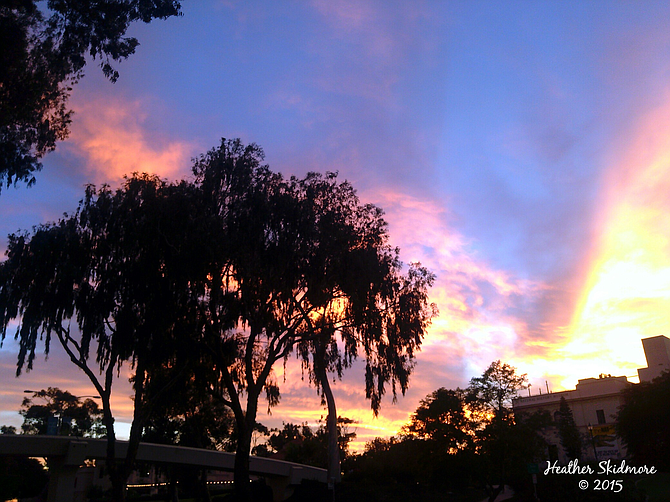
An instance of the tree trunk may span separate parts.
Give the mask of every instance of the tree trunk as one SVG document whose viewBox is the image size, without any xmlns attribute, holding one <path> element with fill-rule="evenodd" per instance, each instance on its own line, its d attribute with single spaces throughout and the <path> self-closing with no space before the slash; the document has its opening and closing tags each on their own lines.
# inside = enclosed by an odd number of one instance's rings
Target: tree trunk
<svg viewBox="0 0 670 502">
<path fill-rule="evenodd" d="M 121 468 L 116 468 L 109 472 L 112 486 L 112 498 L 113 502 L 124 502 L 126 494 L 126 486 L 127 476 L 124 476 Z"/>
<path fill-rule="evenodd" d="M 317 348 L 315 363 L 315 372 L 322 390 L 325 397 L 328 409 L 327 423 L 328 445 L 327 473 L 328 485 L 329 490 L 333 490 L 336 483 L 340 482 L 341 477 L 340 456 L 338 439 L 337 416 L 336 404 L 325 367 L 322 364 L 325 358 L 325 345 Z"/>
<path fill-rule="evenodd" d="M 251 436 L 244 431 L 239 431 L 239 434 L 234 466 L 234 487 L 238 502 L 246 502 L 251 500 L 249 461 L 249 453 L 251 442 Z"/>
<path fill-rule="evenodd" d="M 338 438 L 337 415 L 335 400 L 326 374 L 326 376 L 321 384 L 327 402 L 328 410 L 327 422 L 328 442 L 328 483 L 329 489 L 334 489 L 334 484 L 340 482 L 341 476 L 340 455 Z"/>
<path fill-rule="evenodd" d="M 103 403 L 103 423 L 105 426 L 107 434 L 107 452 L 106 465 L 112 488 L 112 502 L 125 502 L 127 475 L 124 475 L 123 465 L 117 462 L 116 455 L 116 441 L 114 425 L 114 419 L 111 412 L 110 399 L 110 394 L 106 392 L 100 392 Z"/>
<path fill-rule="evenodd" d="M 257 410 L 258 395 L 253 396 L 250 391 L 247 401 L 247 410 L 243 417 L 237 418 L 238 430 L 238 440 L 236 450 L 234 469 L 234 488 L 238 502 L 250 502 L 252 499 L 249 465 L 251 444 Z"/>
<path fill-rule="evenodd" d="M 108 393 L 103 399 L 103 418 L 108 432 L 107 455 L 107 463 L 112 485 L 112 502 L 125 502 L 127 481 L 130 474 L 133 470 L 146 418 L 144 406 L 144 395 L 145 369 L 141 359 L 138 359 L 134 385 L 135 389 L 133 419 L 131 427 L 126 457 L 123 461 L 116 460 L 113 421 L 109 404 L 104 402 L 105 398 L 109 401 Z"/>
</svg>

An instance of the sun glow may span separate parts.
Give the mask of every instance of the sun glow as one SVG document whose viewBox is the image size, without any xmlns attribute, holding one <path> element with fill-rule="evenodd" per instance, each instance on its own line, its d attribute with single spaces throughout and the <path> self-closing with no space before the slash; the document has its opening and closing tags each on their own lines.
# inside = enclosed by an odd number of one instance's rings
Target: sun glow
<svg viewBox="0 0 670 502">
<path fill-rule="evenodd" d="M 622 159 L 621 164 L 608 171 L 605 181 L 606 191 L 603 198 L 602 229 L 594 256 L 568 332 L 571 341 L 560 350 L 564 360 L 570 360 L 570 378 L 565 381 L 566 387 L 574 386 L 574 377 L 585 378 L 602 372 L 630 376 L 636 375 L 636 368 L 647 366 L 639 339 L 661 334 L 670 335 L 670 250 L 668 238 L 670 234 L 670 102 L 664 108 L 657 110 L 644 119 L 634 142 Z"/>
</svg>

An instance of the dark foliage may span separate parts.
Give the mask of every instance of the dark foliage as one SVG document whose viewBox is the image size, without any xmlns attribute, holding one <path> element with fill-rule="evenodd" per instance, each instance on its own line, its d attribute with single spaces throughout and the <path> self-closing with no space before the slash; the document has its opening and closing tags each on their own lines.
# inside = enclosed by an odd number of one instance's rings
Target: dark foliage
<svg viewBox="0 0 670 502">
<path fill-rule="evenodd" d="M 670 372 L 667 372 L 650 382 L 645 382 L 631 386 L 623 391 L 623 403 L 619 410 L 617 422 L 617 433 L 624 441 L 632 461 L 636 465 L 653 465 L 663 472 L 670 469 L 670 420 Z"/>
<path fill-rule="evenodd" d="M 328 433 L 323 423 L 315 431 L 305 423 L 298 425 L 290 423 L 284 423 L 282 430 L 273 430 L 261 448 L 255 448 L 254 454 L 262 453 L 262 455 L 297 463 L 326 468 L 328 455 Z M 344 460 L 349 454 L 349 443 L 356 437 L 356 433 L 348 431 L 348 426 L 354 422 L 350 419 L 338 416 L 338 432 L 340 460 Z"/>
<path fill-rule="evenodd" d="M 476 425 L 469 419 L 464 393 L 461 389 L 451 390 L 440 388 L 422 400 L 420 405 L 412 416 L 409 424 L 404 428 L 405 432 L 420 439 L 429 440 L 433 442 L 446 453 L 452 453 L 465 448 L 472 442 Z"/>
<path fill-rule="evenodd" d="M 366 484 L 380 486 L 390 485 L 395 486 L 414 486 L 431 487 L 445 492 L 465 490 L 468 486 L 476 484 L 476 459 L 471 449 L 448 452 L 441 448 L 433 441 L 407 436 L 406 437 L 385 439 L 378 438 L 367 444 L 365 452 L 361 455 L 353 456 L 344 463 L 345 483 L 362 485 Z"/>
<path fill-rule="evenodd" d="M 580 459 L 582 451 L 582 443 L 581 436 L 575 422 L 572 411 L 563 395 L 560 400 L 558 429 L 561 443 L 569 459 Z"/>
<path fill-rule="evenodd" d="M 498 494 L 498 485 L 504 483 L 522 489 L 529 480 L 525 464 L 539 461 L 546 447 L 540 431 L 551 423 L 548 413 L 534 414 L 516 422 L 510 409 L 510 400 L 524 380 L 511 366 L 495 361 L 481 378 L 472 379 L 473 384 L 469 391 L 438 389 L 423 399 L 399 438 L 384 439 L 378 438 L 367 444 L 365 453 L 349 459 L 345 464 L 345 485 L 353 486 L 372 485 L 382 487 L 388 484 L 399 487 L 393 492 L 400 493 L 411 486 L 419 490 L 413 497 L 431 498 L 435 492 L 449 493 L 451 498 L 481 500 L 487 493 L 493 500 Z M 388 495 L 388 500 L 396 500 L 393 495 Z M 501 402 L 504 409 L 498 409 Z"/>
<path fill-rule="evenodd" d="M 366 393 L 376 411 L 387 386 L 404 392 L 425 327 L 434 311 L 427 304 L 426 290 L 432 282 L 432 275 L 418 265 L 403 276 L 397 250 L 387 246 L 386 224 L 378 207 L 360 204 L 351 185 L 337 180 L 336 174 L 309 174 L 303 179 L 285 179 L 263 164 L 263 151 L 255 145 L 243 146 L 239 140 L 223 140 L 220 146 L 200 158 L 194 166 L 196 185 L 202 194 L 203 214 L 199 219 L 207 224 L 204 255 L 208 261 L 203 303 L 200 308 L 203 321 L 203 345 L 211 355 L 218 373 L 221 396 L 234 411 L 239 433 L 236 460 L 236 485 L 245 491 L 248 484 L 248 455 L 260 394 L 264 390 L 271 407 L 279 401 L 279 389 L 272 370 L 275 363 L 288 357 L 295 348 L 326 395 L 327 371 L 341 372 L 361 349 L 366 359 Z M 330 421 L 337 418 L 333 400 L 327 397 Z M 343 341 L 344 353 L 339 353 L 338 337 Z M 339 458 L 335 436 L 334 457 Z M 336 423 L 327 429 L 336 434 Z"/>
<path fill-rule="evenodd" d="M 481 377 L 473 377 L 468 388 L 468 403 L 471 408 L 482 413 L 492 415 L 494 420 L 503 421 L 512 419 L 512 399 L 518 395 L 519 391 L 525 387 L 528 381 L 526 374 L 518 375 L 515 368 L 498 360 L 490 364 Z"/>
<path fill-rule="evenodd" d="M 468 390 L 468 404 L 480 423 L 477 432 L 478 473 L 491 501 L 495 499 L 503 485 L 511 481 L 528 453 L 525 445 L 533 445 L 534 441 L 529 441 L 525 430 L 516 425 L 513 414 L 512 400 L 527 383 L 526 374 L 519 375 L 514 367 L 498 360 L 490 364 L 481 377 L 472 378 Z"/>
<path fill-rule="evenodd" d="M 231 411 L 211 390 L 213 375 L 210 364 L 198 364 L 204 362 L 192 348 L 193 344 L 182 344 L 172 360 L 147 372 L 146 383 L 146 391 L 148 395 L 158 394 L 165 386 L 170 385 L 170 393 L 162 393 L 160 399 L 155 403 L 153 416 L 146 423 L 143 435 L 143 441 L 225 451 L 234 451 L 236 440 L 234 417 Z"/>
<path fill-rule="evenodd" d="M 139 44 L 135 38 L 124 36 L 133 21 L 149 22 L 157 17 L 162 19 L 180 14 L 180 2 L 175 0 L 99 0 L 93 3 L 71 0 L 51 0 L 44 2 L 33 0 L 4 0 L 0 6 L 0 188 L 24 181 L 30 185 L 35 182 L 34 173 L 41 168 L 39 159 L 55 148 L 56 142 L 68 136 L 72 113 L 67 104 L 72 87 L 82 77 L 87 55 L 99 60 L 103 72 L 113 83 L 119 77 L 112 65 L 112 61 L 120 61 L 131 55 Z"/>
<path fill-rule="evenodd" d="M 88 376 L 102 400 L 109 458 L 115 458 L 115 435 L 110 403 L 114 375 L 125 361 L 133 367 L 134 413 L 126 462 L 108 464 L 117 500 L 123 499 L 123 486 L 130 471 L 145 422 L 149 419 L 157 401 L 173 381 L 151 395 L 145 392 L 146 378 L 152 368 L 173 362 L 181 339 L 195 330 L 189 307 L 201 292 L 191 288 L 191 268 L 198 260 L 185 260 L 199 244 L 184 238 L 184 229 L 191 229 L 188 185 L 168 185 L 153 177 L 145 175 L 131 178 L 118 190 L 88 188 L 77 212 L 55 223 L 37 227 L 32 234 L 13 235 L 9 236 L 8 259 L 0 264 L 0 327 L 4 340 L 10 320 L 19 319 L 15 337 L 19 340 L 17 374 L 32 367 L 38 342 L 43 340 L 47 355 L 54 334 L 74 363 Z M 77 328 L 70 329 L 74 319 Z"/>
<path fill-rule="evenodd" d="M 102 411 L 93 399 L 86 398 L 83 402 L 80 398 L 58 388 L 50 388 L 33 393 L 32 398 L 24 398 L 19 413 L 25 418 L 21 428 L 24 434 L 46 434 L 49 417 L 58 418 L 58 434 L 63 435 L 97 437 L 104 434 L 101 421 Z"/>
<path fill-rule="evenodd" d="M 0 500 L 22 499 L 26 499 L 40 495 L 46 488 L 48 477 L 47 471 L 44 467 L 37 459 L 31 458 L 6 456 L 0 458 Z"/>
<path fill-rule="evenodd" d="M 20 347 L 16 374 L 33 365 L 37 343 L 43 339 L 47 353 L 54 333 L 73 361 L 88 376 L 103 400 L 103 421 L 107 430 L 109 459 L 113 456 L 115 436 L 109 401 L 114 374 L 125 361 L 133 367 L 134 413 L 126 462 L 109 466 L 118 500 L 143 430 L 161 404 L 162 396 L 199 367 L 209 368 L 207 376 L 197 377 L 212 398 L 232 409 L 237 433 L 235 479 L 242 498 L 248 498 L 249 456 L 261 392 L 265 392 L 270 408 L 279 402 L 279 390 L 272 365 L 289 357 L 295 348 L 325 393 L 327 371 L 340 372 L 361 350 L 366 360 L 366 393 L 375 412 L 389 383 L 393 394 L 406 391 L 417 350 L 435 308 L 427 304 L 427 290 L 434 276 L 416 264 L 404 275 L 397 250 L 390 247 L 381 209 L 359 203 L 352 186 L 333 175 L 308 174 L 304 179 L 285 179 L 262 164 L 264 154 L 258 146 L 223 140 L 220 146 L 195 161 L 193 183 L 168 184 L 149 175 L 133 176 L 118 190 L 88 188 L 77 212 L 55 223 L 36 228 L 32 234 L 11 235 L 7 260 L 0 264 L 0 327 L 4 338 L 10 321 L 20 319 L 17 335 Z M 187 400 L 166 413 L 175 417 L 186 416 Z M 336 426 L 327 426 L 330 442 L 335 434 L 334 456 L 339 461 Z M 168 424 L 153 423 L 154 432 L 168 433 Z M 93 352 L 101 377 L 92 370 L 89 353 Z M 329 399 L 329 421 L 335 417 L 334 400 Z M 340 354 L 337 339 L 343 341 L 344 353 Z M 205 396 L 194 396 L 198 403 L 206 403 Z M 76 320 L 76 329 L 71 331 L 70 320 Z"/>
</svg>

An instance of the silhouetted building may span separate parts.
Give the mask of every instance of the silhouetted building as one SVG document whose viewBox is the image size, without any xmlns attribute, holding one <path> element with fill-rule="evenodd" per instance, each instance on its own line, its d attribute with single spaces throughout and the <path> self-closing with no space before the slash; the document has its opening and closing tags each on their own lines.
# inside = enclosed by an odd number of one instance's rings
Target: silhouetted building
<svg viewBox="0 0 670 502">
<path fill-rule="evenodd" d="M 560 399 L 564 396 L 572 411 L 575 422 L 582 436 L 582 460 L 620 459 L 626 455 L 625 446 L 615 433 L 616 417 L 622 402 L 621 391 L 632 384 L 623 376 L 615 377 L 608 375 L 602 375 L 598 378 L 580 379 L 574 390 L 543 394 L 515 399 L 513 403 L 515 414 L 520 417 L 544 410 L 549 411 L 554 423 L 543 432 L 548 448 L 547 455 L 549 460 L 558 460 L 562 463 L 569 461 L 562 447 L 558 427 Z M 642 339 L 642 343 L 648 367 L 638 369 L 639 382 L 649 382 L 666 371 L 670 371 L 670 339 L 663 335 Z"/>
<path fill-rule="evenodd" d="M 554 423 L 542 432 L 548 444 L 548 460 L 558 460 L 562 463 L 566 463 L 568 459 L 562 447 L 558 428 L 560 400 L 563 396 L 572 411 L 575 423 L 582 437 L 582 460 L 618 459 L 625 456 L 625 449 L 621 441 L 615 434 L 616 415 L 622 402 L 621 391 L 631 384 L 625 376 L 614 377 L 610 376 L 602 376 L 598 378 L 580 379 L 574 390 L 551 393 L 515 399 L 513 403 L 515 415 L 520 418 L 525 414 L 529 415 L 541 410 L 547 410 L 550 414 Z"/>
<path fill-rule="evenodd" d="M 643 347 L 648 367 L 638 369 L 638 375 L 641 382 L 649 382 L 663 373 L 670 370 L 670 340 L 664 335 L 642 339 Z"/>
</svg>

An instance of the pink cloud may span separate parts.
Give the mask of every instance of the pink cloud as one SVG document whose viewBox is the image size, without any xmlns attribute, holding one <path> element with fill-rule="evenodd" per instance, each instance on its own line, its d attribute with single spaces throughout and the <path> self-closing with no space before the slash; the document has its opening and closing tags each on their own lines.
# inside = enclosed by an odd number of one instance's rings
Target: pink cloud
<svg viewBox="0 0 670 502">
<path fill-rule="evenodd" d="M 414 400 L 405 399 L 402 410 L 406 416 L 413 411 L 422 397 L 442 386 L 466 386 L 470 378 L 479 375 L 493 360 L 502 359 L 514 364 L 524 362 L 529 329 L 523 312 L 551 289 L 548 285 L 516 277 L 507 271 L 494 268 L 474 251 L 475 244 L 457 231 L 451 223 L 453 219 L 445 204 L 410 196 L 403 192 L 385 189 L 368 191 L 360 195 L 362 200 L 373 202 L 385 209 L 392 244 L 400 247 L 403 262 L 420 262 L 436 274 L 437 279 L 429 298 L 438 305 L 441 314 L 434 320 L 425 338 L 422 350 L 419 354 L 410 392 Z"/>
<path fill-rule="evenodd" d="M 175 179 L 186 175 L 190 166 L 190 158 L 198 151 L 195 145 L 179 140 L 168 138 L 148 128 L 146 124 L 148 116 L 142 103 L 138 101 L 128 102 L 118 99 L 89 98 L 86 102 L 75 100 L 73 106 L 75 113 L 71 135 L 66 144 L 69 150 L 85 159 L 85 169 L 90 180 L 96 183 L 116 182 L 124 176 L 136 172 L 143 172 L 155 174 L 165 178 Z"/>
</svg>

